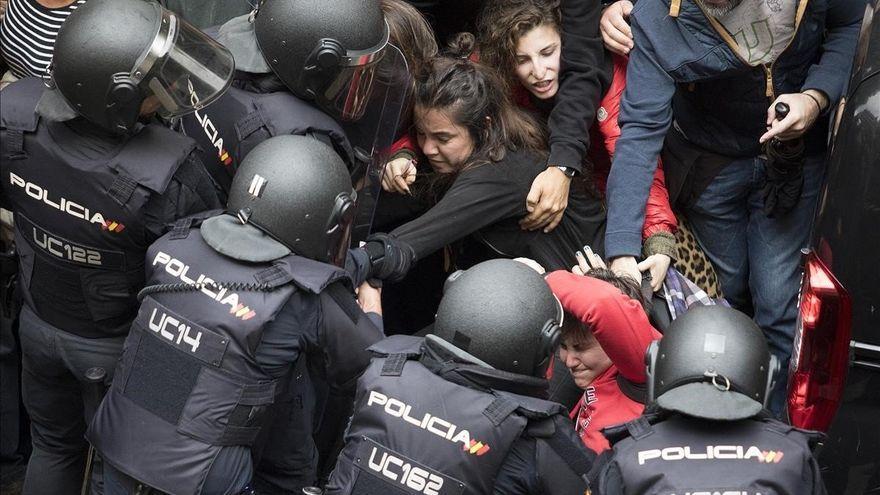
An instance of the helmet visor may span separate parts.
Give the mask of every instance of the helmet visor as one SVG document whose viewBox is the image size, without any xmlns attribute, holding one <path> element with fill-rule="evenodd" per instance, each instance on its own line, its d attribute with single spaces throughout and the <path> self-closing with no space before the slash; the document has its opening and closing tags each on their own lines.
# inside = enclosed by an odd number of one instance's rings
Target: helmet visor
<svg viewBox="0 0 880 495">
<path fill-rule="evenodd" d="M 377 63 L 382 57 L 381 51 L 375 61 L 366 65 L 347 67 L 341 67 L 326 85 L 319 98 L 325 101 L 325 106 L 334 114 L 344 121 L 356 121 L 362 117 L 371 94 Z"/>
<path fill-rule="evenodd" d="M 160 106 L 158 113 L 165 117 L 181 116 L 207 106 L 222 94 L 231 83 L 234 70 L 234 59 L 227 49 L 170 11 L 163 10 L 162 20 L 157 35 L 148 51 L 133 71 L 132 78 L 142 88 L 157 98 Z"/>
<path fill-rule="evenodd" d="M 344 54 L 338 53 L 342 46 L 331 40 L 324 40 L 313 50 L 302 71 L 303 86 L 313 92 L 316 101 L 326 112 L 343 121 L 357 121 L 363 116 L 373 89 L 377 68 L 381 63 L 387 50 L 389 39 L 389 30 L 386 23 L 384 36 L 376 46 L 361 50 L 347 50 Z M 327 46 L 335 46 L 336 58 L 334 64 L 321 59 L 328 54 Z"/>
</svg>

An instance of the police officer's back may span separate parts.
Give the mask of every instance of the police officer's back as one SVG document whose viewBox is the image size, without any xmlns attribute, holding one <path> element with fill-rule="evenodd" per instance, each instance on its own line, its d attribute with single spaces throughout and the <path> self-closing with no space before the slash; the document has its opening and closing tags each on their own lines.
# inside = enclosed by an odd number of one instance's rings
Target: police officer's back
<svg viewBox="0 0 880 495">
<path fill-rule="evenodd" d="M 735 493 L 788 494 L 824 494 L 825 490 L 811 448 L 821 434 L 799 430 L 777 420 L 764 410 L 777 365 L 759 328 L 747 316 L 730 308 L 713 306 L 695 308 L 675 321 L 662 339 L 653 343 L 647 354 L 648 368 L 649 402 L 653 401 L 643 416 L 624 425 L 603 430 L 614 447 L 598 481 L 601 494 Z"/>
<path fill-rule="evenodd" d="M 382 131 L 375 119 L 361 118 L 364 114 L 371 115 L 374 107 L 384 108 L 382 97 L 371 98 L 375 74 L 391 57 L 388 31 L 378 1 L 322 0 L 265 0 L 253 14 L 233 18 L 219 28 L 218 40 L 231 50 L 236 59 L 236 72 L 230 90 L 211 105 L 181 120 L 185 133 L 199 143 L 199 153 L 213 177 L 227 193 L 238 166 L 258 144 L 271 137 L 283 135 L 310 135 L 332 146 L 353 173 L 358 173 L 352 143 L 366 136 L 373 137 Z M 289 391 L 279 400 L 289 412 L 279 411 L 278 419 L 266 435 L 256 481 L 257 488 L 267 493 L 296 491 L 314 483 L 319 454 L 324 458 L 331 442 L 312 442 L 312 423 L 332 424 L 331 416 L 338 413 L 339 424 L 348 416 L 339 405 L 329 404 L 325 414 L 317 413 L 329 392 L 312 374 L 299 372 L 291 376 Z M 361 143 L 367 155 L 359 154 L 360 160 L 367 160 L 371 151 L 383 146 Z M 359 190 L 359 209 L 370 196 Z"/>
<path fill-rule="evenodd" d="M 340 123 L 359 119 L 368 103 L 373 70 L 388 45 L 388 31 L 378 1 L 308 0 L 293 2 L 282 0 L 268 0 L 260 3 L 255 13 L 234 18 L 219 28 L 218 40 L 231 50 L 236 59 L 236 71 L 232 89 L 215 103 L 183 119 L 184 131 L 200 143 L 200 155 L 217 182 L 227 191 L 238 165 L 256 145 L 269 137 L 288 134 L 314 134 L 334 147 L 351 168 L 354 158 L 349 138 Z"/>
<path fill-rule="evenodd" d="M 0 130 L 3 147 L 0 162 L 2 196 L 13 208 L 24 306 L 20 326 L 23 355 L 23 397 L 32 420 L 34 449 L 25 483 L 25 493 L 77 493 L 82 476 L 85 445 L 84 400 L 80 382 L 89 367 L 104 367 L 110 377 L 137 306 L 135 295 L 144 283 L 144 255 L 148 245 L 163 233 L 167 222 L 220 205 L 212 182 L 193 152 L 196 142 L 147 119 L 156 112 L 168 118 L 194 110 L 193 97 L 209 103 L 227 88 L 234 64 L 228 51 L 156 4 L 132 0 L 98 0 L 81 5 L 60 28 L 55 47 L 49 90 L 39 78 L 25 78 L 3 89 Z"/>
<path fill-rule="evenodd" d="M 329 146 L 307 136 L 277 136 L 261 143 L 247 156 L 233 182 L 226 214 L 216 212 L 183 220 L 148 250 L 148 285 L 117 373 L 124 379 L 115 380 L 92 423 L 88 438 L 115 470 L 107 476 L 122 488 L 108 493 L 129 493 L 136 490 L 136 481 L 174 495 L 239 493 L 250 480 L 253 468 L 250 448 L 262 429 L 276 397 L 281 393 L 281 381 L 301 354 L 321 355 L 330 384 L 354 392 L 355 378 L 370 361 L 365 349 L 382 337 L 381 322 L 375 322 L 358 308 L 349 273 L 340 267 L 346 256 L 354 207 L 352 186 L 345 165 Z"/>
<path fill-rule="evenodd" d="M 485 494 L 490 493 L 583 493 L 589 488 L 585 477 L 595 455 L 581 445 L 561 405 L 543 400 L 549 383 L 542 378 L 559 336 L 560 306 L 539 274 L 513 260 L 492 260 L 450 276 L 432 333 L 425 338 L 398 335 L 372 346 L 375 359 L 359 380 L 354 413 L 345 438 L 346 445 L 327 486 L 326 494 L 425 493 Z"/>
</svg>

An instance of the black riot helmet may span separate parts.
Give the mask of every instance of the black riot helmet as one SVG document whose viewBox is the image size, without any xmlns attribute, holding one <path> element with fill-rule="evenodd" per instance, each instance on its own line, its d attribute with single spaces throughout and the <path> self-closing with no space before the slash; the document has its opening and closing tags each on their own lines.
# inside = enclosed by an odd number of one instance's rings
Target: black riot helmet
<svg viewBox="0 0 880 495">
<path fill-rule="evenodd" d="M 541 275 L 520 262 L 506 259 L 495 259 L 478 264 L 467 270 L 453 273 L 446 282 L 432 333 L 497 369 L 519 374 L 543 377 L 560 338 L 560 328 L 563 313 L 562 308 Z"/>
<path fill-rule="evenodd" d="M 50 68 L 51 89 L 45 92 L 38 107 L 40 114 L 51 120 L 68 120 L 79 115 L 104 128 L 119 132 L 130 132 L 138 118 L 143 105 L 145 109 L 156 108 L 160 115 L 168 117 L 183 115 L 207 105 L 221 95 L 230 84 L 235 63 L 227 50 L 172 12 L 153 2 L 138 0 L 90 0 L 76 9 L 66 20 L 59 31 Z"/>
<path fill-rule="evenodd" d="M 254 22 L 256 38 L 265 61 L 292 92 L 301 98 L 312 101 L 331 115 L 342 120 L 357 120 L 362 116 L 373 86 L 374 70 L 383 56 L 389 40 L 389 31 L 378 0 L 261 0 Z"/>
<path fill-rule="evenodd" d="M 743 313 L 723 306 L 700 306 L 691 309 L 673 322 L 661 340 L 653 342 L 647 351 L 648 403 L 655 401 L 659 407 L 695 417 L 716 420 L 737 420 L 755 416 L 766 404 L 773 385 L 773 378 L 779 368 L 776 358 L 769 352 L 765 337 L 759 327 Z"/>
<path fill-rule="evenodd" d="M 330 146 L 312 137 L 293 135 L 284 135 L 270 138 L 256 146 L 242 162 L 233 180 L 227 204 L 227 212 L 241 228 L 255 227 L 282 245 L 284 250 L 278 256 L 291 252 L 310 259 L 342 266 L 349 246 L 350 230 L 354 217 L 355 194 L 346 165 Z M 215 242 L 206 238 L 212 246 L 222 246 L 220 251 L 238 259 L 253 260 L 271 249 L 260 249 L 251 241 L 254 236 L 228 235 L 225 242 Z M 209 231 L 208 237 L 220 235 Z"/>
</svg>

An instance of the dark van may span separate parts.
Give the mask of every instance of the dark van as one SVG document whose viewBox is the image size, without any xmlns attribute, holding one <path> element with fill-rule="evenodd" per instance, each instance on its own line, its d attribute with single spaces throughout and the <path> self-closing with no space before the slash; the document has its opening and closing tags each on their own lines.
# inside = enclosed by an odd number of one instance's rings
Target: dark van
<svg viewBox="0 0 880 495">
<path fill-rule="evenodd" d="M 804 276 L 800 295 L 798 325 L 790 374 L 788 406 L 790 420 L 795 426 L 826 431 L 829 435 L 818 455 L 829 494 L 880 494 L 880 1 L 872 0 L 867 8 L 848 91 L 835 116 L 825 181 L 815 219 L 810 246 L 804 253 Z"/>
</svg>

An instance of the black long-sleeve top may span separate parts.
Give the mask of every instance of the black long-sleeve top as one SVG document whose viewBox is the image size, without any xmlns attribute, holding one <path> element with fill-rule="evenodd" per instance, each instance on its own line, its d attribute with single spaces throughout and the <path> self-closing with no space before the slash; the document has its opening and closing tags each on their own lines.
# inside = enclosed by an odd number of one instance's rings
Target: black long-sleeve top
<svg viewBox="0 0 880 495">
<path fill-rule="evenodd" d="M 577 184 L 572 184 L 568 207 L 559 226 L 550 233 L 521 230 L 519 220 L 527 214 L 525 199 L 536 176 L 544 170 L 545 162 L 540 156 L 526 152 L 509 152 L 502 161 L 471 168 L 460 173 L 442 199 L 422 216 L 395 229 L 392 233 L 398 240 L 411 246 L 418 260 L 450 243 L 472 235 L 498 252 L 499 257 L 531 257 L 548 269 L 567 269 L 576 264 L 574 252 L 587 244 L 600 254 L 604 252 L 602 245 L 605 225 L 605 212 L 601 200 L 589 194 Z"/>
<path fill-rule="evenodd" d="M 550 154 L 547 163 L 551 165 L 570 167 L 582 171 L 582 162 L 590 145 L 588 131 L 594 120 L 598 104 L 611 80 L 610 64 L 605 62 L 606 54 L 599 29 L 602 6 L 600 0 L 561 0 L 562 28 L 561 79 L 554 107 L 550 114 L 548 123 L 549 131 Z"/>
</svg>

